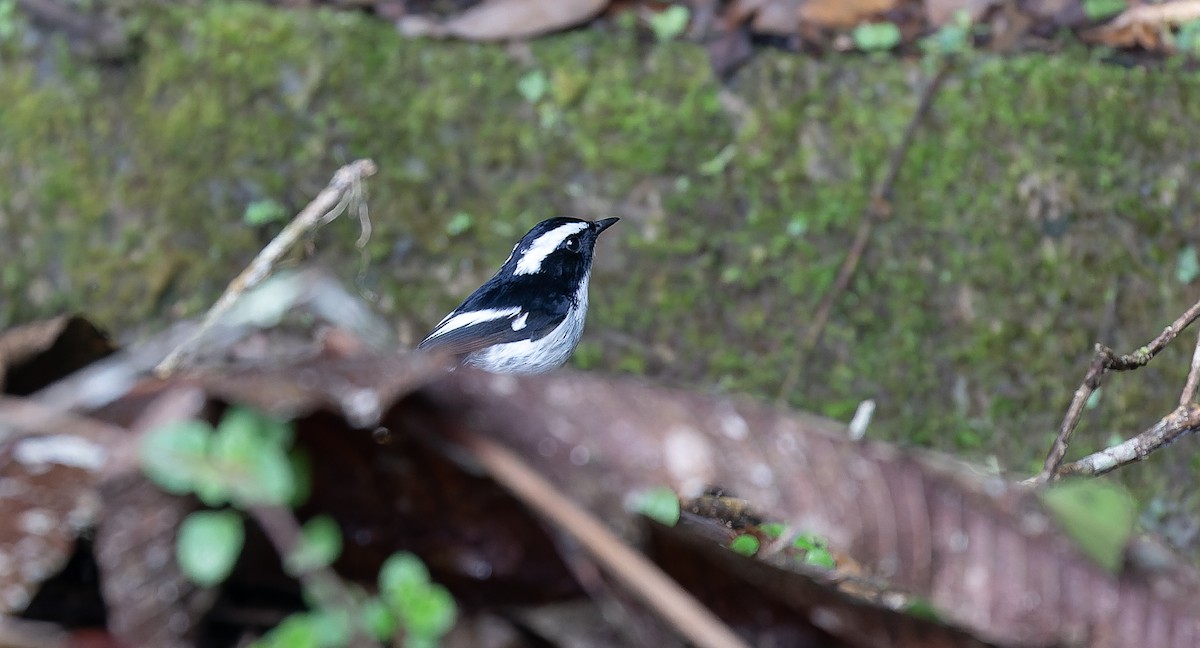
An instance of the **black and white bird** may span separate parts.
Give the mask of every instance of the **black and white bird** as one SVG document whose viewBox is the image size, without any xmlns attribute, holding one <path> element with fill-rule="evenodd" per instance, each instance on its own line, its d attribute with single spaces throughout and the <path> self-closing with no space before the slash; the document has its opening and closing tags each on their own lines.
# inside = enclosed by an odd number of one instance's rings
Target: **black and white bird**
<svg viewBox="0 0 1200 648">
<path fill-rule="evenodd" d="M 522 237 L 497 273 L 443 319 L 419 345 L 418 349 L 435 350 L 463 357 L 464 363 L 492 372 L 529 374 L 542 373 L 563 365 L 573 352 L 583 332 L 588 304 L 588 287 L 595 243 L 599 234 L 620 219 L 610 218 L 593 222 L 567 217 L 557 217 L 540 222 Z"/>
</svg>

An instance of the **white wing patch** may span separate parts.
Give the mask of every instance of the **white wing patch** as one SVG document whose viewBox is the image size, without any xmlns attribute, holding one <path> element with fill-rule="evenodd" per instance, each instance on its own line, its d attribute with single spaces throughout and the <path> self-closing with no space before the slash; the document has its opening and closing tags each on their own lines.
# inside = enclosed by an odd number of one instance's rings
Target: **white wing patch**
<svg viewBox="0 0 1200 648">
<path fill-rule="evenodd" d="M 501 309 L 486 309 L 453 314 L 446 317 L 426 339 L 431 339 L 454 330 L 482 322 L 511 317 L 521 312 L 520 306 Z"/>
<path fill-rule="evenodd" d="M 581 222 L 579 223 L 567 223 L 543 234 L 537 238 L 521 256 L 514 271 L 514 275 L 532 274 L 540 271 L 543 261 L 568 237 L 589 228 L 589 223 Z"/>
<path fill-rule="evenodd" d="M 511 326 L 514 331 L 518 331 L 526 327 L 527 323 L 528 313 L 522 313 L 521 315 L 512 321 Z"/>
</svg>

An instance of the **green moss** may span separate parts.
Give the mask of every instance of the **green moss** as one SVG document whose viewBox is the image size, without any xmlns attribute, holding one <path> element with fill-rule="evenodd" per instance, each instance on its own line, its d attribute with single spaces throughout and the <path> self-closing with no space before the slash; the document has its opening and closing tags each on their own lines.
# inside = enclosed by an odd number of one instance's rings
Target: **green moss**
<svg viewBox="0 0 1200 648">
<path fill-rule="evenodd" d="M 912 113 L 926 76 L 915 64 L 859 58 L 812 59 L 765 51 L 722 90 L 711 76 L 703 49 L 683 43 L 641 44 L 632 32 L 584 31 L 537 40 L 526 58 L 492 45 L 402 40 L 390 26 L 353 13 L 275 10 L 258 4 L 206 3 L 202 6 L 144 8 L 145 50 L 135 63 L 116 69 L 96 69 L 51 47 L 51 55 L 23 55 L 10 43 L 0 50 L 0 176 L 19 180 L 0 187 L 0 326 L 66 309 L 81 309 L 116 331 L 199 312 L 278 228 L 245 226 L 245 206 L 267 198 L 297 210 L 350 158 L 373 157 L 381 171 L 369 184 L 374 233 L 361 268 L 353 219 L 332 223 L 314 241 L 323 261 L 375 293 L 410 342 L 493 270 L 516 238 L 537 220 L 558 213 L 625 218 L 600 245 L 582 366 L 647 375 L 660 382 L 773 396 L 797 362 L 801 378 L 788 403 L 846 419 L 865 397 L 880 404 L 869 435 L 998 457 L 1011 467 L 1037 462 L 1098 339 L 1123 350 L 1143 344 L 1188 305 L 1193 291 L 1174 279 L 1180 244 L 1192 234 L 1200 191 L 1197 164 L 1200 80 L 1183 72 L 1114 68 L 1081 54 L 978 59 L 951 77 L 913 143 L 896 187 L 893 218 L 878 227 L 850 289 L 838 300 L 819 348 L 803 355 L 796 350 L 852 239 L 870 192 Z M 1182 345 L 1136 376 L 1114 376 L 1098 407 L 1089 411 L 1076 448 L 1096 447 L 1115 431 L 1132 434 L 1169 409 L 1188 362 Z M 542 93 L 523 97 L 518 81 L 536 70 L 547 82 Z M 445 224 L 459 212 L 471 215 L 471 228 L 450 232 Z"/>
</svg>

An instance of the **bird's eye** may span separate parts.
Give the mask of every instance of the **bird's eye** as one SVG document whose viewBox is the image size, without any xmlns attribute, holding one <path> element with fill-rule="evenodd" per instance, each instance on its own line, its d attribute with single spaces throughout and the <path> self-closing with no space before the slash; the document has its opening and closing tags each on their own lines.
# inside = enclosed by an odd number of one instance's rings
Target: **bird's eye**
<svg viewBox="0 0 1200 648">
<path fill-rule="evenodd" d="M 565 249 L 571 252 L 579 252 L 581 248 L 581 243 L 579 237 L 571 236 L 566 239 L 564 243 Z"/>
</svg>

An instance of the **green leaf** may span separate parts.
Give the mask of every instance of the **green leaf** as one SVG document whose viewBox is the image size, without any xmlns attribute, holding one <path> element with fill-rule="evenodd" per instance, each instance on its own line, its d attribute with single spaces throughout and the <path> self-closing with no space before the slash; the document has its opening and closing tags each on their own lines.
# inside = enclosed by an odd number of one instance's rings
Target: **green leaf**
<svg viewBox="0 0 1200 648">
<path fill-rule="evenodd" d="M 187 578 L 198 585 L 207 586 L 218 584 L 228 577 L 240 554 L 244 541 L 244 526 L 240 514 L 232 510 L 217 511 L 201 511 L 190 514 L 182 523 L 178 533 L 176 547 L 177 559 L 182 571 Z"/>
<path fill-rule="evenodd" d="M 147 476 L 165 491 L 176 494 L 186 494 L 195 490 L 198 483 L 202 482 L 203 468 L 207 464 L 212 429 L 206 422 L 192 420 L 172 423 L 151 430 L 143 438 L 139 447 L 139 455 L 142 467 Z"/>
<path fill-rule="evenodd" d="M 690 19 L 690 13 L 688 7 L 681 5 L 672 5 L 664 10 L 648 17 L 648 23 L 656 38 L 660 43 L 676 39 L 683 34 L 687 27 Z"/>
<path fill-rule="evenodd" d="M 678 497 L 672 489 L 664 487 L 649 489 L 636 495 L 633 502 L 633 509 L 637 512 L 667 526 L 673 526 L 678 522 L 680 515 L 680 503 Z"/>
<path fill-rule="evenodd" d="M 1083 9 L 1086 16 L 1091 20 L 1101 20 L 1117 14 L 1125 10 L 1127 7 L 1125 0 L 1083 0 Z"/>
<path fill-rule="evenodd" d="M 803 563 L 827 569 L 836 569 L 836 562 L 827 548 L 822 547 L 810 549 L 804 553 L 802 561 Z"/>
<path fill-rule="evenodd" d="M 932 602 L 926 599 L 915 597 L 909 601 L 908 605 L 904 609 L 904 613 L 911 617 L 936 622 L 941 622 L 942 620 Z"/>
<path fill-rule="evenodd" d="M 406 633 L 420 637 L 434 638 L 442 636 L 453 626 L 457 611 L 454 599 L 444 587 L 431 583 L 421 595 L 409 598 L 399 611 Z"/>
<path fill-rule="evenodd" d="M 318 648 L 318 633 L 312 613 L 295 613 L 287 617 L 260 639 L 251 644 L 250 648 Z"/>
<path fill-rule="evenodd" d="M 453 624 L 456 614 L 456 608 L 453 598 L 445 588 L 429 581 L 429 573 L 423 562 L 414 555 L 402 551 L 389 557 L 380 570 L 380 596 L 401 621 L 406 633 L 415 637 L 436 638 L 445 633 Z"/>
<path fill-rule="evenodd" d="M 781 537 L 786 528 L 785 524 L 770 522 L 772 523 L 764 523 L 759 526 L 760 531 L 769 538 L 776 539 Z"/>
<path fill-rule="evenodd" d="M 473 220 L 470 214 L 462 211 L 458 211 L 447 221 L 446 228 L 447 235 L 456 236 L 465 232 L 471 228 Z"/>
<path fill-rule="evenodd" d="M 1089 396 L 1085 403 L 1085 410 L 1092 410 L 1099 406 L 1102 395 L 1102 387 L 1094 390 Z"/>
<path fill-rule="evenodd" d="M 234 500 L 240 505 L 274 504 L 287 505 L 293 498 L 296 486 L 291 463 L 284 446 L 291 441 L 290 426 L 245 408 L 232 408 L 222 420 L 213 441 L 212 462 L 221 472 Z"/>
<path fill-rule="evenodd" d="M 867 23 L 858 25 L 852 32 L 852 40 L 859 49 L 866 52 L 883 51 L 890 50 L 901 42 L 901 34 L 899 29 L 895 24 L 888 22 L 880 23 Z"/>
<path fill-rule="evenodd" d="M 760 541 L 754 535 L 746 534 L 735 537 L 728 547 L 733 551 L 745 556 L 752 556 L 756 554 L 760 547 Z"/>
<path fill-rule="evenodd" d="M 1041 497 L 1045 505 L 1054 515 L 1065 531 L 1080 547 L 1086 554 L 1111 571 L 1115 571 L 1120 566 L 1124 549 L 1133 530 L 1135 518 L 1135 506 L 1127 491 L 1115 483 L 1090 479 L 1066 481 L 1042 492 Z"/>
<path fill-rule="evenodd" d="M 1176 269 L 1176 278 L 1182 284 L 1186 285 L 1192 283 L 1200 274 L 1200 259 L 1194 246 L 1189 245 L 1181 251 L 1177 260 Z"/>
<path fill-rule="evenodd" d="M 243 222 L 250 226 L 259 226 L 285 220 L 287 216 L 286 210 L 281 204 L 274 200 L 270 199 L 263 199 L 251 203 L 247 206 L 243 216 Z"/>
<path fill-rule="evenodd" d="M 379 580 L 380 591 L 386 602 L 395 608 L 398 599 L 404 599 L 410 592 L 422 589 L 429 581 L 429 573 L 423 562 L 415 555 L 405 552 L 398 552 L 389 557 L 380 569 Z"/>
<path fill-rule="evenodd" d="M 327 515 L 313 517 L 304 525 L 298 544 L 286 561 L 286 568 L 291 575 L 299 575 L 330 565 L 342 552 L 342 532 L 337 522 Z"/>
<path fill-rule="evenodd" d="M 545 73 L 540 70 L 534 70 L 521 77 L 518 81 L 517 88 L 522 97 L 529 103 L 534 104 L 538 103 L 543 97 L 547 91 L 549 86 L 549 82 Z"/>
<path fill-rule="evenodd" d="M 372 636 L 381 641 L 391 638 L 396 632 L 396 619 L 392 612 L 384 602 L 377 598 L 373 597 L 364 602 L 361 608 L 362 624 Z"/>
<path fill-rule="evenodd" d="M 735 155 L 737 151 L 737 146 L 730 144 L 724 147 L 715 157 L 701 164 L 698 170 L 701 175 L 717 175 L 723 172 Z"/>
<path fill-rule="evenodd" d="M 802 563 L 828 569 L 836 569 L 836 562 L 829 551 L 827 545 L 827 540 L 819 535 L 811 534 L 800 534 L 792 541 L 792 546 L 802 554 L 798 557 Z"/>
</svg>

